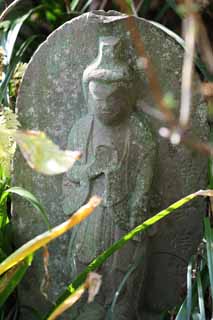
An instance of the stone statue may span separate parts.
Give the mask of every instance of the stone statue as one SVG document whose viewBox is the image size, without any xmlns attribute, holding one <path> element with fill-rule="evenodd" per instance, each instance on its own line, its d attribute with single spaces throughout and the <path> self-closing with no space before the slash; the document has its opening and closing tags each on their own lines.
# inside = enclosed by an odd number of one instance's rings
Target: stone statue
<svg viewBox="0 0 213 320">
<path fill-rule="evenodd" d="M 131 65 L 127 64 L 123 54 L 121 38 L 109 36 L 99 38 L 99 52 L 97 58 L 85 70 L 83 74 L 83 86 L 86 103 L 88 107 L 88 114 L 75 123 L 69 134 L 67 147 L 72 150 L 81 150 L 82 158 L 67 174 L 64 180 L 64 191 L 66 195 L 63 204 L 64 212 L 69 215 L 86 202 L 92 195 L 97 194 L 101 196 L 103 200 L 99 208 L 72 233 L 70 251 L 71 255 L 70 260 L 76 259 L 77 271 L 89 264 L 93 259 L 129 230 L 141 223 L 147 218 L 149 194 L 153 176 L 156 151 L 156 143 L 150 126 L 146 118 L 140 118 L 135 110 L 136 96 L 134 90 L 135 77 L 136 72 Z M 137 270 L 138 276 L 134 280 L 137 284 L 137 289 L 133 288 L 128 284 L 127 289 L 122 299 L 122 305 L 115 319 L 133 319 L 137 310 L 136 301 L 142 285 L 144 272 L 146 249 L 146 236 L 140 236 L 129 243 L 123 250 L 113 256 L 102 269 L 104 292 L 100 296 L 103 309 L 109 306 L 119 284 L 131 265 L 139 263 L 138 260 L 143 258 L 143 262 Z M 102 313 L 99 320 L 103 319 Z"/>
<path fill-rule="evenodd" d="M 179 199 L 199 189 L 205 189 L 207 184 L 207 158 L 182 144 L 174 146 L 158 135 L 159 128 L 168 124 L 145 114 L 142 107 L 158 108 L 154 101 L 145 70 L 144 57 L 138 57 L 135 41 L 143 41 L 144 50 L 155 70 L 164 95 L 172 93 L 178 107 L 173 112 L 178 116 L 179 111 L 182 73 L 182 66 L 184 50 L 178 41 L 178 37 L 164 27 L 144 19 L 115 12 L 94 11 L 80 16 L 67 22 L 52 33 L 38 49 L 30 61 L 21 84 L 17 104 L 19 118 L 23 128 L 43 131 L 62 148 L 78 150 L 82 151 L 82 157 L 66 175 L 49 177 L 39 174 L 28 167 L 19 152 L 16 153 L 14 168 L 14 184 L 33 192 L 45 207 L 52 227 L 64 221 L 94 194 L 100 195 L 103 199 L 100 207 L 84 222 L 49 245 L 50 256 L 49 265 L 50 284 L 46 293 L 48 301 L 43 297 L 40 287 L 44 274 L 44 270 L 41 253 L 36 254 L 31 268 L 19 288 L 19 299 L 21 306 L 29 306 L 21 309 L 20 320 L 34 320 L 34 315 L 29 311 L 33 308 L 38 309 L 43 316 L 48 312 L 61 293 L 72 280 L 91 260 L 132 228 Z M 185 294 L 186 270 L 190 258 L 195 252 L 202 238 L 202 221 L 206 207 L 203 199 L 196 199 L 157 224 L 156 228 L 138 236 L 110 258 L 98 271 L 103 277 L 101 289 L 93 304 L 84 303 L 84 307 L 77 308 L 73 317 L 73 309 L 62 315 L 59 319 L 97 320 L 106 318 L 108 310 L 112 310 L 111 304 L 116 290 L 125 277 L 122 289 L 114 309 L 114 320 L 159 320 L 161 313 L 170 310 L 180 303 Z M 46 230 L 41 217 L 23 200 L 14 198 L 13 216 L 15 239 L 17 247 Z M 205 143 L 208 139 L 207 108 L 199 92 L 200 82 L 196 74 L 193 80 L 192 110 L 188 133 Z M 137 27 L 138 39 L 133 39 L 128 28 L 133 24 Z"/>
</svg>

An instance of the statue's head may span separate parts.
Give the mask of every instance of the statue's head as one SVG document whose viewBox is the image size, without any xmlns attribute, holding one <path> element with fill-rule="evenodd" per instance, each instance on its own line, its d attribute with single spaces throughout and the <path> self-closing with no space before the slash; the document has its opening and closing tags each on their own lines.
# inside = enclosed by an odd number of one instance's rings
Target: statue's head
<svg viewBox="0 0 213 320">
<path fill-rule="evenodd" d="M 83 86 L 85 98 L 90 112 L 91 112 L 102 122 L 109 125 L 115 122 L 120 122 L 131 113 L 134 103 L 133 85 L 134 74 L 129 62 L 125 56 L 125 50 L 123 49 L 122 42 L 119 38 L 113 37 L 101 37 L 99 43 L 99 52 L 95 61 L 86 68 L 83 75 Z"/>
</svg>

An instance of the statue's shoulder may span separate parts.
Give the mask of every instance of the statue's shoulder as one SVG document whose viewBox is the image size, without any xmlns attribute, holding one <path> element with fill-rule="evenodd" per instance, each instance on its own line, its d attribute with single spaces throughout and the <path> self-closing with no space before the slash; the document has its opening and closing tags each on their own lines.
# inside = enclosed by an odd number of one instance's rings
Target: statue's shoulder
<svg viewBox="0 0 213 320">
<path fill-rule="evenodd" d="M 134 114 L 133 112 L 130 118 L 130 125 L 131 133 L 133 137 L 134 141 L 140 145 L 145 145 L 150 148 L 154 148 L 156 145 L 156 138 L 152 128 L 152 126 L 147 116 L 142 113 L 136 112 Z"/>
<path fill-rule="evenodd" d="M 90 130 L 92 122 L 93 117 L 89 114 L 86 115 L 77 120 L 71 128 L 69 134 L 69 136 L 77 135 L 78 137 L 79 133 L 81 135 L 87 135 Z"/>
<path fill-rule="evenodd" d="M 87 114 L 76 121 L 73 126 L 72 126 L 68 135 L 68 145 L 73 145 L 73 141 L 75 145 L 81 143 L 79 144 L 84 144 L 84 143 L 87 139 L 88 138 L 92 123 L 92 119 L 93 119 L 91 115 Z"/>
<path fill-rule="evenodd" d="M 93 119 L 92 115 L 88 114 L 84 115 L 86 116 L 83 116 L 75 122 L 71 129 L 71 131 L 76 131 L 76 132 L 80 131 L 82 132 L 86 131 L 91 127 L 92 119 Z"/>
</svg>

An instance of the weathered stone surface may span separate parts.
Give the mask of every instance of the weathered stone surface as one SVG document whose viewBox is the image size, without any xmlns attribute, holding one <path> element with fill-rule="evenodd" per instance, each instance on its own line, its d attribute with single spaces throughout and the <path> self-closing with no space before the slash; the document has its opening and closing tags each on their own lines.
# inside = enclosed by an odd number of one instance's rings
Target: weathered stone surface
<svg viewBox="0 0 213 320">
<path fill-rule="evenodd" d="M 92 63 L 98 54 L 100 37 L 109 36 L 120 39 L 126 44 L 121 52 L 127 57 L 125 67 L 134 66 L 138 76 L 134 89 L 138 107 L 129 117 L 130 121 L 124 126 L 134 134 L 138 153 L 134 151 L 134 140 L 130 134 L 128 169 L 121 167 L 120 173 L 113 178 L 122 177 L 116 181 L 113 194 L 117 200 L 124 189 L 125 175 L 129 175 L 132 182 L 142 169 L 141 182 L 141 190 L 144 181 L 148 181 L 147 200 L 136 182 L 137 187 L 128 185 L 127 193 L 134 192 L 130 213 L 121 208 L 117 210 L 117 220 L 112 222 L 113 210 L 103 211 L 103 207 L 99 208 L 88 223 L 79 227 L 79 235 L 85 236 L 85 243 L 80 237 L 70 242 L 70 234 L 65 235 L 50 245 L 50 269 L 51 281 L 48 292 L 49 304 L 38 290 L 44 275 L 41 257 L 38 255 L 20 292 L 21 301 L 45 312 L 55 300 L 64 286 L 70 282 L 73 275 L 72 258 L 77 242 L 81 243 L 82 253 L 75 252 L 81 268 L 103 249 L 128 229 L 185 195 L 205 187 L 207 182 L 207 159 L 182 145 L 174 147 L 158 136 L 159 121 L 147 118 L 141 110 L 141 104 L 154 105 L 143 68 L 139 68 L 142 60 L 137 58 L 127 26 L 130 19 L 135 19 L 146 49 L 156 69 L 164 93 L 173 92 L 178 106 L 180 99 L 181 67 L 183 56 L 183 49 L 172 36 L 151 23 L 141 19 L 113 13 L 103 16 L 103 12 L 83 15 L 65 24 L 51 35 L 36 52 L 29 64 L 22 83 L 17 104 L 20 120 L 24 128 L 43 130 L 64 149 L 68 145 L 81 148 L 84 154 L 82 161 L 86 164 L 89 158 L 85 160 L 86 139 L 91 125 L 91 110 L 87 110 L 89 104 L 83 93 L 82 84 L 83 73 L 87 66 Z M 97 300 L 100 304 L 92 309 L 90 318 L 103 319 L 103 311 L 100 306 L 113 298 L 113 291 L 128 269 L 128 265 L 134 263 L 133 252 L 144 258 L 144 263 L 138 267 L 137 272 L 132 278 L 130 285 L 138 284 L 137 297 L 138 305 L 134 308 L 124 293 L 124 304 L 128 310 L 123 310 L 118 302 L 119 315 L 115 319 L 134 319 L 134 313 L 137 309 L 138 319 L 158 319 L 160 312 L 175 305 L 179 300 L 184 285 L 187 262 L 197 246 L 202 236 L 202 216 L 205 209 L 204 202 L 199 199 L 181 209 L 161 223 L 147 235 L 132 242 L 102 268 L 101 272 L 107 275 L 100 294 Z M 91 190 L 88 181 L 82 184 L 82 193 L 74 186 L 69 190 L 64 184 L 73 171 L 63 176 L 46 177 L 31 171 L 26 165 L 21 155 L 17 152 L 15 162 L 14 183 L 33 192 L 42 202 L 46 208 L 53 226 L 65 220 L 68 214 L 84 203 L 88 196 L 99 190 L 105 191 L 104 179 L 103 175 L 96 179 Z M 14 225 L 16 242 L 18 246 L 46 229 L 36 212 L 20 199 L 14 199 Z M 208 132 L 205 107 L 200 96 L 195 95 L 192 116 L 192 132 L 203 141 L 207 140 Z M 106 242 L 97 245 L 98 241 L 92 232 L 92 224 L 98 227 L 96 235 L 103 235 Z M 111 265 L 118 267 L 120 274 L 108 275 Z M 106 152 L 104 160 L 97 162 L 94 168 L 96 171 L 98 163 L 104 167 L 110 154 Z M 82 175 L 82 162 L 79 162 L 80 171 L 76 169 L 80 182 L 85 181 Z M 99 140 L 107 136 L 101 127 Z M 30 319 L 30 315 L 22 314 L 21 319 Z M 140 204 L 134 212 L 134 205 L 138 199 Z M 118 133 L 114 133 L 115 140 L 119 145 Z M 122 88 L 126 105 L 127 93 Z M 131 92 L 132 88 L 128 85 L 126 91 Z M 96 161 L 103 153 L 103 149 L 100 155 L 96 154 Z M 81 313 L 79 319 L 88 317 Z M 121 142 L 127 140 L 121 134 Z M 89 309 L 87 305 L 85 313 L 89 315 Z M 195 78 L 195 87 L 200 83 Z M 122 142 L 117 149 L 122 151 Z M 129 205 L 121 202 L 125 209 Z M 88 236 L 86 225 L 91 231 Z M 99 223 L 95 217 L 102 217 Z M 139 208 L 144 210 L 141 216 Z M 144 156 L 147 151 L 148 161 Z M 134 219 L 129 219 L 132 212 Z M 118 265 L 111 264 L 116 260 Z M 70 201 L 65 199 L 70 195 Z"/>
</svg>

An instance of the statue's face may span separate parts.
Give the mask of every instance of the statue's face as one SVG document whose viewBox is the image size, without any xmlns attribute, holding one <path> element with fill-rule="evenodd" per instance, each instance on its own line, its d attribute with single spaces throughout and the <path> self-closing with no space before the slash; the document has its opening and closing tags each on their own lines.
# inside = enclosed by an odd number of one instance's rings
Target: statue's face
<svg viewBox="0 0 213 320">
<path fill-rule="evenodd" d="M 88 98 L 89 108 L 93 110 L 94 115 L 102 122 L 109 125 L 115 122 L 121 122 L 125 117 L 131 111 L 130 94 L 127 83 L 117 82 L 90 81 L 89 85 L 89 89 Z"/>
</svg>

